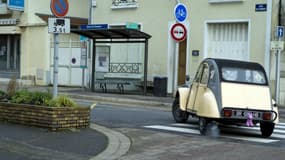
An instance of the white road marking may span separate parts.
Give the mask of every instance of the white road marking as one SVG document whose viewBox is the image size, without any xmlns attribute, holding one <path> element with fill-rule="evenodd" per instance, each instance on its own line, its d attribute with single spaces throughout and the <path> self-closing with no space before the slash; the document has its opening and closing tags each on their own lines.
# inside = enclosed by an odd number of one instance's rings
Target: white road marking
<svg viewBox="0 0 285 160">
<path fill-rule="evenodd" d="M 151 125 L 149 126 L 143 126 L 146 128 L 162 130 L 178 132 L 183 133 L 199 134 L 201 133 L 197 130 L 186 128 L 176 127 L 172 127 L 160 125 Z M 249 137 L 233 135 L 226 135 L 222 134 L 220 137 L 224 138 L 228 138 L 242 140 L 254 142 L 264 143 L 268 143 L 277 142 L 281 140 L 276 140 L 267 138 L 263 138 Z"/>
<path fill-rule="evenodd" d="M 228 138 L 253 142 L 264 143 L 271 143 L 280 141 L 280 139 L 285 139 L 285 126 L 280 126 L 280 123 L 279 123 L 275 125 L 274 133 L 268 138 L 251 137 L 245 136 L 233 135 L 225 134 L 221 134 L 220 137 L 224 138 Z M 162 125 L 154 125 L 144 126 L 145 128 L 161 130 L 176 132 L 183 133 L 188 133 L 198 135 L 200 134 L 198 127 L 198 125 L 186 123 L 174 123 L 169 125 L 171 125 L 172 126 Z M 258 125 L 254 127 L 234 126 L 223 126 L 223 129 L 227 130 L 234 131 L 241 133 L 245 133 L 247 132 L 254 131 L 254 133 L 259 134 L 260 130 L 259 125 Z M 271 138 L 277 138 L 275 139 L 269 139 Z"/>
<path fill-rule="evenodd" d="M 156 129 L 162 130 L 173 131 L 183 133 L 190 133 L 195 134 L 199 134 L 201 133 L 197 130 L 185 128 L 176 127 L 172 127 L 160 125 L 153 125 L 149 126 L 144 126 L 145 128 Z"/>
<path fill-rule="evenodd" d="M 236 136 L 237 135 L 233 136 L 228 135 L 226 136 L 220 136 L 224 138 L 228 138 L 240 140 L 255 142 L 264 143 L 271 143 L 280 141 L 281 140 L 277 140 L 266 138 L 260 138 L 250 137 Z"/>
</svg>

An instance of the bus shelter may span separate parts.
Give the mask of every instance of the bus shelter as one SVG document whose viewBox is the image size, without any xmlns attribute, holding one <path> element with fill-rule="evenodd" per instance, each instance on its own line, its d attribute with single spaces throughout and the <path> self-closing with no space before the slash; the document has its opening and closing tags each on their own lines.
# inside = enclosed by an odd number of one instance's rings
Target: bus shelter
<svg viewBox="0 0 285 160">
<path fill-rule="evenodd" d="M 145 95 L 147 94 L 147 89 L 148 59 L 148 41 L 151 37 L 150 35 L 144 32 L 135 29 L 131 29 L 123 28 L 117 29 L 107 28 L 109 27 L 104 28 L 88 27 L 89 25 L 85 26 L 80 28 L 82 29 L 72 29 L 71 32 L 74 33 L 87 37 L 90 39 L 93 39 L 93 51 L 92 55 L 91 82 L 91 90 L 95 92 L 95 81 L 96 49 L 96 44 L 103 43 L 111 44 L 114 43 L 140 43 L 144 44 L 144 62 L 143 67 L 144 65 L 143 76 L 143 84 L 142 82 L 144 96 Z"/>
</svg>

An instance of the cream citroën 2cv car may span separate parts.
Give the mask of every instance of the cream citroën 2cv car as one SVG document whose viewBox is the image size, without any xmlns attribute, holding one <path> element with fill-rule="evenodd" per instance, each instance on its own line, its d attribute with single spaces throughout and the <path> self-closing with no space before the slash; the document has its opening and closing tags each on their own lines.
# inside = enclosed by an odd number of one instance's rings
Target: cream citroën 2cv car
<svg viewBox="0 0 285 160">
<path fill-rule="evenodd" d="M 228 125 L 242 125 L 250 127 L 260 124 L 260 129 L 262 137 L 269 137 L 273 132 L 275 124 L 278 123 L 279 119 L 277 106 L 271 96 L 269 84 L 264 68 L 259 63 L 220 59 L 209 58 L 202 61 L 198 69 L 190 87 L 182 87 L 178 89 L 172 108 L 172 113 L 176 122 L 182 123 L 188 120 L 189 115 L 191 115 L 199 118 L 199 129 L 201 134 L 205 134 L 208 123 L 214 121 L 219 124 Z"/>
</svg>

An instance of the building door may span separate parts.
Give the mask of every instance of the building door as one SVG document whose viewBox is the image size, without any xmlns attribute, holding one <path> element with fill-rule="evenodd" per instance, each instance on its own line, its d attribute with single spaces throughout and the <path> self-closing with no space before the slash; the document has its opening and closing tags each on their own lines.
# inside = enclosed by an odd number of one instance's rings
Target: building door
<svg viewBox="0 0 285 160">
<path fill-rule="evenodd" d="M 248 22 L 237 22 L 235 23 L 209 23 L 208 25 L 207 48 L 207 53 L 206 57 L 217 58 L 233 59 L 238 60 L 248 60 L 249 58 L 248 47 Z"/>
<path fill-rule="evenodd" d="M 69 39 L 64 41 L 60 39 L 69 38 L 68 35 L 60 35 L 59 50 L 58 49 L 59 55 L 59 62 L 58 71 L 59 69 L 58 78 L 58 85 L 71 86 L 81 86 L 83 78 L 82 77 L 83 75 L 83 70 L 80 65 L 82 56 L 81 55 L 82 48 L 84 42 L 78 41 L 72 41 L 75 39 Z M 53 59 L 54 54 L 54 50 L 53 46 L 54 42 L 52 40 L 51 45 L 51 55 L 50 53 L 51 65 L 50 67 L 51 71 L 51 82 L 53 85 L 53 66 L 54 66 L 53 62 L 54 58 Z M 87 77 L 87 75 L 88 74 L 84 74 L 84 79 L 85 81 Z M 88 67 L 85 72 L 86 73 L 87 73 L 88 69 Z"/>
<path fill-rule="evenodd" d="M 185 84 L 186 74 L 186 59 L 187 55 L 186 57 L 187 49 L 187 39 L 185 39 L 185 40 L 179 43 L 179 52 L 178 50 L 179 55 L 178 58 L 179 56 L 178 65 L 178 85 L 182 85 Z"/>
<path fill-rule="evenodd" d="M 0 78 L 20 78 L 20 36 L 18 35 L 1 35 L 0 38 Z"/>
</svg>

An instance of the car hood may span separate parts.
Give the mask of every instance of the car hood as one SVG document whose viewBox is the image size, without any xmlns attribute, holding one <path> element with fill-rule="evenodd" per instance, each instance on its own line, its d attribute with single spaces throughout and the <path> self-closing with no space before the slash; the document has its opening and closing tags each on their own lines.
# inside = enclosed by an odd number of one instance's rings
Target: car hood
<svg viewBox="0 0 285 160">
<path fill-rule="evenodd" d="M 230 83 L 226 82 L 222 82 L 221 85 L 222 106 L 222 107 L 239 108 L 243 109 L 262 110 L 272 110 L 271 99 L 270 89 L 269 86 L 254 85 L 246 84 Z"/>
</svg>

